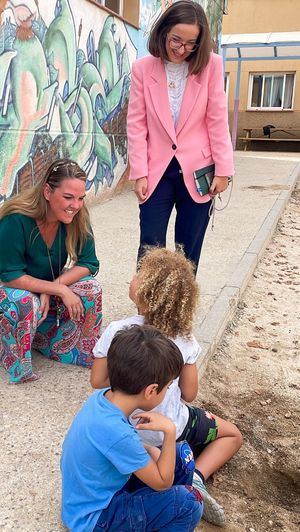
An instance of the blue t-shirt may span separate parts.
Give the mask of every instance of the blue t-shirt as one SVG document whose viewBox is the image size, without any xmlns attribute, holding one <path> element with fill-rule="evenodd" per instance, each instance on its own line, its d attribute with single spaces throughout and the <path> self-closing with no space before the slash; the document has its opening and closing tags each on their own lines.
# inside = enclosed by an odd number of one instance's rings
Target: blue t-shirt
<svg viewBox="0 0 300 532">
<path fill-rule="evenodd" d="M 150 460 L 135 429 L 129 423 L 124 413 L 104 396 L 108 388 L 93 393 L 89 398 L 75 417 L 64 441 L 61 462 L 62 484 L 62 519 L 66 526 L 73 532 L 91 532 L 96 525 L 102 510 L 108 506 L 114 494 L 124 486 L 133 472 L 147 465 Z"/>
</svg>

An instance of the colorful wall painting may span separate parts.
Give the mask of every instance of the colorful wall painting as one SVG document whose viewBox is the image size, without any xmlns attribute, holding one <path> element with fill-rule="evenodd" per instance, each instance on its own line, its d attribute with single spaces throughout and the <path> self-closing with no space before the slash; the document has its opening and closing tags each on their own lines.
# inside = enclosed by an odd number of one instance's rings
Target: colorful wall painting
<svg viewBox="0 0 300 532">
<path fill-rule="evenodd" d="M 136 47 L 129 36 L 124 22 L 85 0 L 49 0 L 43 3 L 36 0 L 0 0 L 1 25 L 0 30 L 0 202 L 38 180 L 51 160 L 58 157 L 67 156 L 77 161 L 88 174 L 88 190 L 97 195 L 102 189 L 116 184 L 126 170 L 127 162 L 126 118 L 130 81 L 131 65 L 137 54 Z"/>
<path fill-rule="evenodd" d="M 125 178 L 128 170 L 126 121 L 132 61 L 147 53 L 146 44 L 150 28 L 159 15 L 171 4 L 173 0 L 140 0 L 140 31 L 87 0 L 0 0 L 0 203 L 37 181 L 42 176 L 50 162 L 59 157 L 69 157 L 77 161 L 86 171 L 88 178 L 87 187 L 90 199 L 107 191 L 112 192 L 118 183 Z M 198 0 L 207 13 L 217 47 L 222 20 L 222 2 L 215 0 Z"/>
</svg>

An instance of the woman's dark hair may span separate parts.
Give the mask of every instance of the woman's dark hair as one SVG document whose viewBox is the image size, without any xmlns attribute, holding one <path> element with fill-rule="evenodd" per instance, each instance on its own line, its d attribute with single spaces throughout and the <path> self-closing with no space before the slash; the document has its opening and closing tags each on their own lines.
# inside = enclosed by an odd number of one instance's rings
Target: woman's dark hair
<svg viewBox="0 0 300 532">
<path fill-rule="evenodd" d="M 149 325 L 138 326 L 137 324 L 116 333 L 111 343 L 107 356 L 108 375 L 112 391 L 118 390 L 130 395 L 138 394 L 149 385 L 154 383 L 158 385 L 157 392 L 159 393 L 169 382 L 178 377 L 183 367 L 183 359 L 179 348 L 170 340 L 154 327 Z"/>
<path fill-rule="evenodd" d="M 200 33 L 196 43 L 199 45 L 196 50 L 190 53 L 186 60 L 189 64 L 189 74 L 198 74 L 205 68 L 208 63 L 212 49 L 212 41 L 207 19 L 205 12 L 201 6 L 195 2 L 190 0 L 182 0 L 174 3 L 161 15 L 152 28 L 150 34 L 148 42 L 149 53 L 155 57 L 159 57 L 163 60 L 168 60 L 166 48 L 166 41 L 167 35 L 174 26 L 178 24 L 194 24 L 198 25 Z"/>
</svg>

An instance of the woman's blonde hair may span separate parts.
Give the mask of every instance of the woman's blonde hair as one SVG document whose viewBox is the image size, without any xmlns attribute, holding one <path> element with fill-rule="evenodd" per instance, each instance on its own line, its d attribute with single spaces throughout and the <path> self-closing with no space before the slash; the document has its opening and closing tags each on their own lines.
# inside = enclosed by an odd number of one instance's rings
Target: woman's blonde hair
<svg viewBox="0 0 300 532">
<path fill-rule="evenodd" d="M 174 338 L 178 335 L 188 338 L 192 335 L 193 319 L 197 305 L 199 294 L 199 289 L 195 279 L 193 266 L 191 262 L 185 258 L 183 252 L 179 251 L 174 252 L 163 248 L 149 248 L 146 253 L 139 262 L 139 282 L 136 294 L 138 306 L 141 306 L 146 322 L 154 326 L 169 337 Z"/>
<path fill-rule="evenodd" d="M 60 159 L 53 162 L 49 167 L 45 175 L 37 184 L 6 201 L 0 209 L 0 220 L 10 214 L 22 214 L 40 221 L 42 224 L 46 222 L 47 212 L 47 201 L 44 196 L 44 188 L 47 183 L 52 190 L 59 187 L 65 179 L 79 179 L 86 182 L 87 177 L 85 173 L 76 162 L 68 159 Z M 87 208 L 84 204 L 74 217 L 71 223 L 66 225 L 66 247 L 70 261 L 76 261 L 78 252 L 80 251 L 88 236 L 93 234 L 91 232 L 90 218 Z"/>
</svg>

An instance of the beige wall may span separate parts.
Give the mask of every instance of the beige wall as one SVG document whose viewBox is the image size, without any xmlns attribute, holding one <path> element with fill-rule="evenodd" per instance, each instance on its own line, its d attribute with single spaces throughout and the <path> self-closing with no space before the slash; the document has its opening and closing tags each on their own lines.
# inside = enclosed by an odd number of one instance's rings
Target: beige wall
<svg viewBox="0 0 300 532">
<path fill-rule="evenodd" d="M 124 2 L 123 5 L 123 14 L 124 18 L 131 22 L 133 24 L 138 27 L 139 25 L 139 1 L 141 0 L 129 0 L 131 1 Z"/>
<path fill-rule="evenodd" d="M 228 15 L 224 16 L 222 34 L 238 33 L 253 33 L 293 31 L 300 31 L 300 0 L 228 0 Z"/>
<path fill-rule="evenodd" d="M 242 62 L 239 102 L 238 136 L 244 136 L 243 127 L 260 127 L 264 125 L 271 124 L 277 127 L 300 127 L 300 60 L 266 61 L 246 61 Z M 223 34 L 280 32 L 285 31 L 300 31 L 300 0 L 229 0 L 228 13 L 223 20 Z M 272 111 L 248 110 L 248 99 L 250 75 L 256 73 L 280 72 L 295 73 L 295 85 L 293 109 L 284 111 Z M 237 62 L 226 62 L 225 70 L 229 75 L 228 104 L 230 129 L 232 129 L 233 110 L 234 106 Z M 279 143 L 280 149 L 293 146 L 295 150 L 300 148 L 300 143 L 290 143 L 284 147 L 283 143 Z M 274 143 L 270 143 L 271 147 L 274 148 Z M 241 148 L 241 141 L 237 146 Z"/>
</svg>

